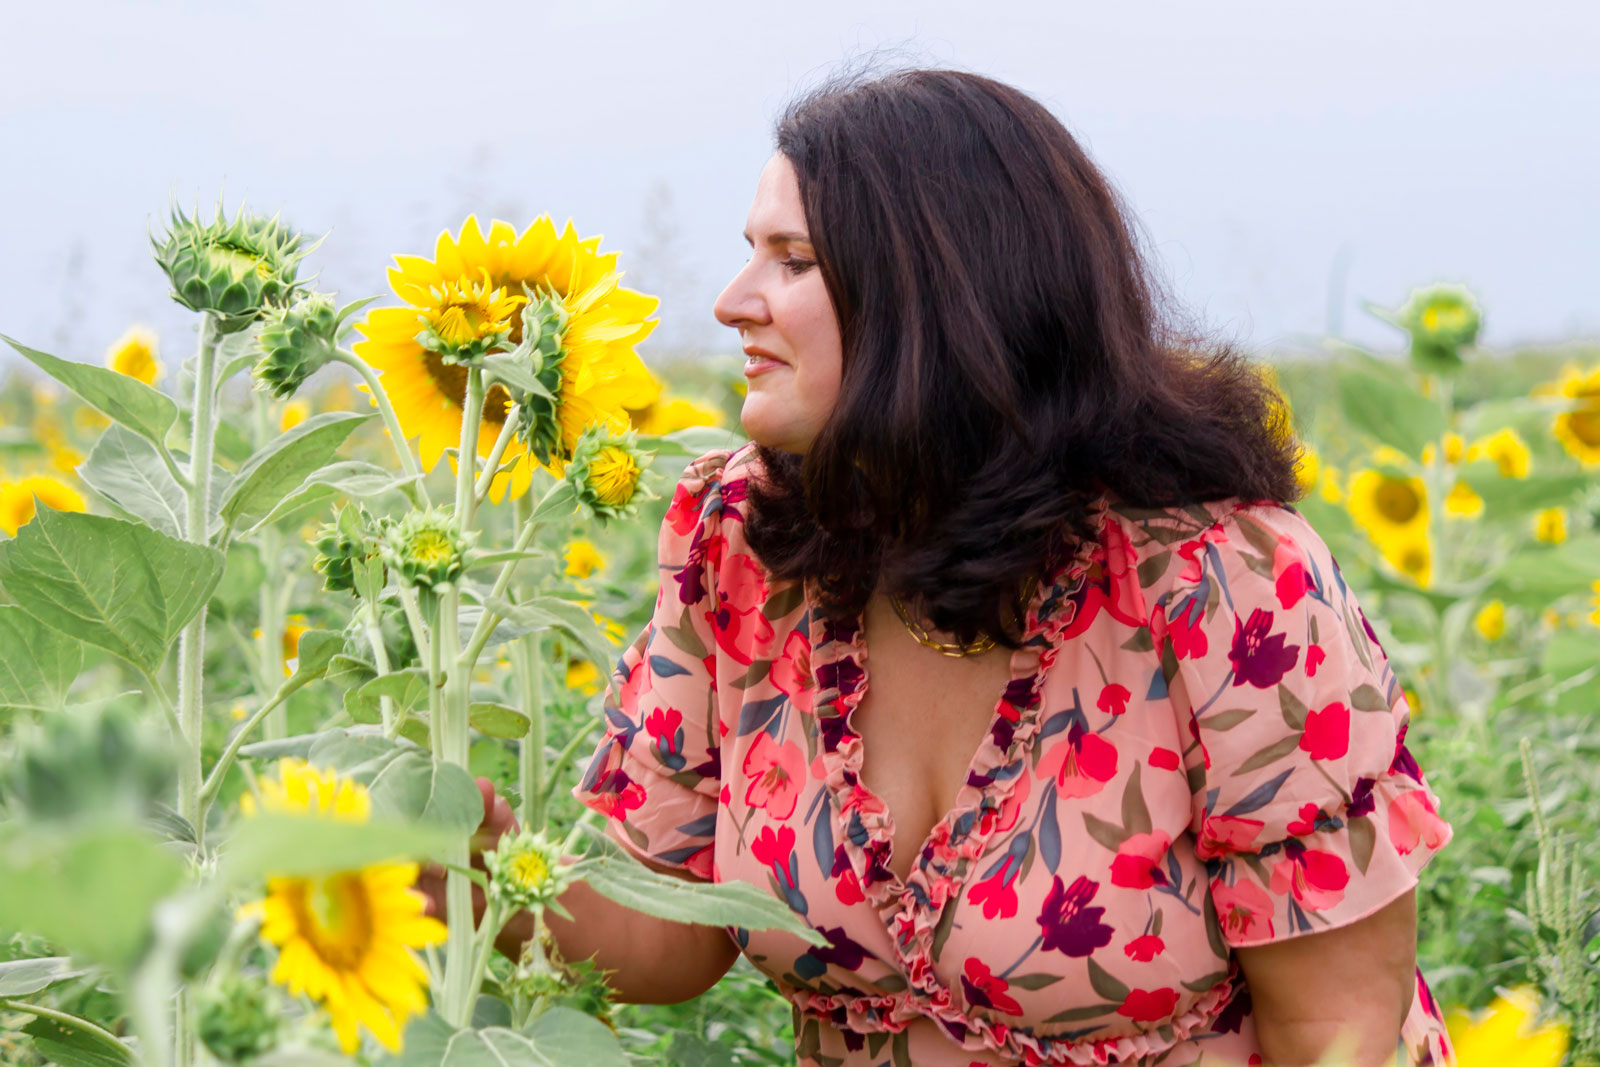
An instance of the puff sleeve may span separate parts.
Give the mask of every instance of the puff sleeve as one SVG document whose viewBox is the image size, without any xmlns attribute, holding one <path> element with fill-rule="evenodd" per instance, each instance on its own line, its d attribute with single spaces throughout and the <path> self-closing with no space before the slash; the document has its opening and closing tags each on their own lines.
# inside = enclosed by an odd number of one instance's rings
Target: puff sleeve
<svg viewBox="0 0 1600 1067">
<path fill-rule="evenodd" d="M 1267 503 L 1237 506 L 1177 551 L 1188 563 L 1163 601 L 1158 649 L 1179 723 L 1191 740 L 1183 756 L 1193 797 L 1192 822 L 1197 857 L 1207 862 L 1212 899 L 1226 944 L 1242 948 L 1343 926 L 1372 914 L 1417 884 L 1417 873 L 1452 834 L 1404 741 L 1410 710 L 1374 633 L 1321 538 L 1294 508 Z"/>
<path fill-rule="evenodd" d="M 686 467 L 660 530 L 658 546 L 659 589 L 652 619 L 620 657 L 603 699 L 606 731 L 571 796 L 617 822 L 622 837 L 639 856 L 712 880 L 716 814 L 721 781 L 719 721 L 716 697 L 716 643 L 708 613 L 716 601 L 717 562 L 721 558 L 722 474 L 729 452 L 705 454 Z"/>
</svg>

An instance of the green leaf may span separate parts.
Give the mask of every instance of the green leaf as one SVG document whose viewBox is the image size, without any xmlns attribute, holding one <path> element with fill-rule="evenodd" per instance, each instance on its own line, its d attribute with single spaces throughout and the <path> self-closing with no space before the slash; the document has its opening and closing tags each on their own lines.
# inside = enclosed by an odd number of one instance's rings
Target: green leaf
<svg viewBox="0 0 1600 1067">
<path fill-rule="evenodd" d="M 0 997 L 9 998 L 26 996 L 44 989 L 53 984 L 87 973 L 83 968 L 73 968 L 71 958 L 62 956 L 31 958 L 0 962 Z"/>
<path fill-rule="evenodd" d="M 558 1006 L 547 1010 L 521 1033 L 502 1027 L 456 1030 L 432 1012 L 413 1021 L 405 1030 L 403 1052 L 382 1062 L 388 1067 L 565 1067 L 577 1063 L 589 1067 L 626 1067 L 631 1062 L 619 1043 L 617 1036 L 599 1020 L 570 1008 Z"/>
<path fill-rule="evenodd" d="M 239 470 L 223 500 L 221 514 L 226 522 L 235 525 L 241 520 L 269 513 L 287 495 L 298 487 L 314 472 L 326 465 L 348 436 L 371 415 L 346 412 L 329 412 L 317 415 L 296 426 L 253 455 Z"/>
<path fill-rule="evenodd" d="M 341 688 L 358 688 L 374 678 L 376 674 L 376 668 L 366 661 L 343 653 L 332 655 L 325 672 L 325 676 L 328 681 Z"/>
<path fill-rule="evenodd" d="M 1533 512 L 1544 508 L 1574 504 L 1578 496 L 1594 483 L 1593 475 L 1581 473 L 1535 476 L 1520 479 L 1503 477 L 1493 465 L 1474 464 L 1462 473 L 1462 477 L 1484 500 L 1486 513 L 1492 517 Z"/>
<path fill-rule="evenodd" d="M 627 1067 L 630 1062 L 613 1031 L 594 1017 L 569 1007 L 555 1006 L 542 1013 L 524 1028 L 523 1033 L 532 1039 L 539 1053 L 548 1057 L 552 1062 L 565 1065 L 583 1064 L 587 1067 Z"/>
<path fill-rule="evenodd" d="M 1424 445 L 1439 441 L 1447 429 L 1443 414 L 1437 402 L 1422 395 L 1406 383 L 1365 371 L 1346 368 L 1339 371 L 1338 388 L 1343 414 L 1356 430 L 1411 457 L 1419 457 Z"/>
<path fill-rule="evenodd" d="M 126 513 L 145 522 L 157 530 L 173 538 L 182 538 L 186 524 L 187 499 L 184 491 L 173 477 L 155 448 L 148 440 L 118 425 L 112 425 L 97 440 L 86 461 L 77 468 L 78 475 L 89 487 Z"/>
<path fill-rule="evenodd" d="M 639 435 L 637 440 L 640 447 L 661 456 L 678 456 L 697 457 L 709 452 L 721 450 L 733 451 L 745 444 L 745 438 L 731 429 L 696 425 L 664 435 Z"/>
<path fill-rule="evenodd" d="M 469 722 L 472 727 L 487 736 L 502 739 L 519 739 L 526 736 L 531 724 L 529 718 L 519 710 L 499 703 L 482 702 L 471 704 L 469 708 Z"/>
<path fill-rule="evenodd" d="M 63 707 L 68 690 L 82 668 L 83 647 L 74 637 L 43 625 L 20 607 L 0 605 L 0 669 L 0 711 L 11 710 L 55 711 Z"/>
<path fill-rule="evenodd" d="M 368 500 L 376 498 L 387 492 L 400 489 L 415 479 L 398 475 L 368 462 L 356 460 L 346 460 L 330 463 L 313 472 L 244 532 L 246 536 L 278 521 L 322 503 L 341 497 L 350 497 Z"/>
<path fill-rule="evenodd" d="M 29 614 L 54 629 L 111 652 L 152 675 L 158 670 L 175 638 L 206 602 L 223 573 L 224 559 L 215 549 L 176 540 L 143 525 L 102 516 L 39 509 L 38 516 L 11 541 L 0 544 L 0 586 Z"/>
<path fill-rule="evenodd" d="M 301 635 L 297 649 L 295 675 L 309 681 L 325 675 L 334 656 L 340 654 L 345 646 L 345 639 L 342 633 L 326 630 L 308 630 Z"/>
<path fill-rule="evenodd" d="M 406 819 L 449 828 L 468 835 L 476 829 L 483 817 L 482 797 L 473 778 L 465 769 L 453 764 L 435 761 L 431 755 L 407 746 L 390 757 L 365 763 L 349 770 L 350 776 L 369 785 L 374 814 Z"/>
<path fill-rule="evenodd" d="M 131 825 L 106 822 L 68 831 L 22 832 L 10 837 L 0 848 L 0 929 L 37 934 L 78 956 L 121 969 L 133 964 L 148 939 L 152 908 L 177 888 L 185 875 L 182 860 Z"/>
<path fill-rule="evenodd" d="M 174 401 L 163 393 L 137 380 L 109 369 L 83 363 L 67 361 L 30 348 L 0 334 L 7 343 L 40 369 L 63 384 L 87 403 L 115 421 L 160 446 L 177 418 L 178 408 Z"/>
<path fill-rule="evenodd" d="M 740 926 L 750 929 L 775 929 L 791 933 L 814 945 L 826 945 L 826 939 L 779 899 L 747 882 L 693 883 L 653 871 L 626 854 L 613 840 L 599 837 L 601 856 L 584 864 L 582 873 L 597 892 L 634 910 L 676 922 Z"/>
<path fill-rule="evenodd" d="M 254 886 L 268 877 L 312 877 L 405 859 L 442 859 L 453 843 L 460 840 L 459 832 L 442 826 L 422 826 L 398 819 L 375 816 L 364 822 L 322 817 L 263 812 L 240 820 L 221 851 L 218 879 L 226 887 Z"/>
<path fill-rule="evenodd" d="M 1548 595 L 1552 598 L 1571 593 L 1587 591 L 1593 581 L 1600 580 L 1600 537 L 1579 537 L 1548 549 L 1528 549 L 1512 554 L 1495 576 L 1495 587 L 1503 587 L 1512 593 Z"/>
<path fill-rule="evenodd" d="M 387 695 L 399 706 L 409 711 L 427 702 L 429 685 L 428 672 L 422 668 L 408 668 L 403 670 L 380 675 L 360 685 L 355 691 L 361 699 L 374 701 Z"/>
<path fill-rule="evenodd" d="M 579 643 L 586 657 L 604 670 L 610 666 L 615 657 L 615 650 L 588 609 L 571 601 L 552 596 L 536 596 L 523 603 L 513 604 L 505 600 L 490 598 L 487 608 L 505 619 L 491 634 L 491 642 L 542 630 L 555 629 L 569 636 Z M 501 630 L 505 623 L 511 624 L 509 629 Z"/>
<path fill-rule="evenodd" d="M 32 1038 L 35 1051 L 59 1067 L 132 1067 L 135 1061 L 131 1052 L 124 1047 L 120 1053 L 86 1027 L 58 1019 L 37 1017 L 21 1030 Z"/>
</svg>

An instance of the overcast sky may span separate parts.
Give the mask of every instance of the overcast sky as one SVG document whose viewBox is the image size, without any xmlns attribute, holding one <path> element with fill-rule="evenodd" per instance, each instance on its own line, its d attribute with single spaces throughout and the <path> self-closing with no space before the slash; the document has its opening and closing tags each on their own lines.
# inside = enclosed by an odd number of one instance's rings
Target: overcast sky
<svg viewBox="0 0 1600 1067">
<path fill-rule="evenodd" d="M 389 255 L 430 250 L 436 234 L 474 212 L 522 223 L 545 211 L 620 250 L 632 283 L 665 298 L 657 343 L 733 349 L 709 313 L 715 294 L 744 259 L 743 220 L 782 104 L 844 61 L 882 48 L 927 65 L 952 65 L 1004 79 L 1041 98 L 1069 127 L 1127 197 L 1176 294 L 1211 327 L 1259 349 L 1307 346 L 1330 329 L 1372 344 L 1393 345 L 1394 332 L 1359 311 L 1364 300 L 1397 305 L 1411 286 L 1441 279 L 1469 283 L 1484 302 L 1490 344 L 1600 335 L 1600 6 L 1575 0 L 1302 3 L 1038 2 L 558 3 L 125 2 L 0 3 L 0 331 L 71 358 L 100 360 L 106 345 L 132 321 L 156 326 L 170 364 L 191 346 L 191 319 L 170 302 L 145 240 L 173 194 L 210 205 L 222 189 L 329 238 L 309 264 L 347 298 L 383 292 Z"/>
</svg>

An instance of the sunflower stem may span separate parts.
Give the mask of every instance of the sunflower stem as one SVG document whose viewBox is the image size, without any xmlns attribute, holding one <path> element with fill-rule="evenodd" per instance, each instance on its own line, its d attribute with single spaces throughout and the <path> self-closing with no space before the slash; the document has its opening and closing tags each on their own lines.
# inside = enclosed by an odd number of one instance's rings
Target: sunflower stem
<svg viewBox="0 0 1600 1067">
<path fill-rule="evenodd" d="M 459 527 L 464 535 L 472 528 L 477 499 L 474 488 L 477 476 L 478 444 L 485 393 L 481 368 L 473 367 L 468 370 L 467 384 L 463 405 L 463 414 L 457 459 L 457 480 L 455 500 L 455 511 Z"/>
<path fill-rule="evenodd" d="M 504 563 L 488 598 L 484 598 L 484 607 L 460 661 L 470 669 L 475 665 L 494 628 L 502 617 L 487 606 L 489 600 L 504 597 L 520 561 L 518 557 Z M 523 524 L 513 548 L 516 553 L 524 552 L 532 540 L 540 524 L 536 518 L 546 511 L 546 506 L 571 491 L 570 485 L 563 481 L 557 481 L 534 508 L 528 521 Z"/>
<path fill-rule="evenodd" d="M 415 479 L 412 483 L 423 507 L 432 506 L 425 484 L 420 464 L 412 452 L 405 434 L 377 374 L 363 359 L 340 347 L 332 359 L 353 368 L 362 378 L 379 410 L 394 449 L 406 474 Z"/>
<path fill-rule="evenodd" d="M 10 998 L 0 998 L 0 1010 L 10 1011 L 34 1015 L 38 1018 L 60 1023 L 66 1028 L 79 1030 L 107 1048 L 115 1051 L 111 1053 L 119 1063 L 127 1058 L 128 1048 L 113 1034 L 87 1019 L 48 1007 Z"/>
<path fill-rule="evenodd" d="M 201 804 L 204 659 L 206 604 L 202 606 L 181 633 L 178 659 L 179 693 L 178 722 L 182 734 L 177 807 L 180 815 L 193 827 L 197 855 L 204 855 L 204 822 Z M 208 313 L 201 317 L 191 418 L 190 484 L 186 494 L 186 539 L 194 544 L 208 545 L 209 500 L 214 436 L 214 384 L 219 336 L 214 318 Z M 175 1025 L 172 1032 L 173 1061 L 180 1067 L 187 1067 L 194 1062 L 196 1049 L 190 994 L 186 987 L 179 987 L 175 1007 Z"/>
<path fill-rule="evenodd" d="M 487 901 L 484 915 L 476 933 L 477 948 L 470 977 L 464 996 L 468 1005 L 475 1005 L 494 947 L 495 938 L 501 924 L 501 904 L 491 896 Z"/>
<path fill-rule="evenodd" d="M 220 790 L 223 779 L 250 733 L 272 712 L 283 704 L 291 694 L 306 684 L 306 680 L 297 674 L 285 680 L 272 697 L 253 713 L 240 727 L 233 736 L 208 775 L 200 793 L 200 811 L 202 820 Z"/>
<path fill-rule="evenodd" d="M 363 601 L 359 609 L 362 613 L 364 633 L 372 650 L 375 665 L 381 675 L 390 673 L 391 667 L 383 640 L 377 605 L 371 602 Z M 384 695 L 380 698 L 381 718 L 386 737 L 394 739 L 403 723 L 404 715 L 397 716 L 393 698 Z"/>
<path fill-rule="evenodd" d="M 520 405 L 513 403 L 506 413 L 505 420 L 489 455 L 484 462 L 484 468 L 477 480 L 473 490 L 475 506 L 481 506 L 488 494 L 491 486 L 498 473 L 502 457 L 514 434 L 517 420 L 520 410 Z"/>
<path fill-rule="evenodd" d="M 277 572 L 281 547 L 281 536 L 275 527 L 267 526 L 260 531 L 258 549 L 267 577 L 258 590 L 258 631 L 255 643 L 257 674 L 264 692 L 272 687 L 271 680 L 281 667 L 283 621 L 276 609 L 278 604 L 276 592 L 283 584 Z M 253 446 L 259 451 L 271 441 L 267 401 L 260 393 L 252 390 L 252 416 Z M 263 737 L 270 741 L 287 737 L 287 719 L 282 711 L 277 711 L 263 725 Z"/>
</svg>

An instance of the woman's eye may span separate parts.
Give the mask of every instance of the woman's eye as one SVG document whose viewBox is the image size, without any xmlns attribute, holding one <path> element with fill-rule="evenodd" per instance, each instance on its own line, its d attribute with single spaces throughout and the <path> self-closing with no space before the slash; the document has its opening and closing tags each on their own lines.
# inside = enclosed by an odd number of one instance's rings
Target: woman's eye
<svg viewBox="0 0 1600 1067">
<path fill-rule="evenodd" d="M 794 275 L 802 274 L 806 270 L 815 265 L 813 261 L 791 257 L 782 261 L 783 264 L 790 273 Z"/>
</svg>

